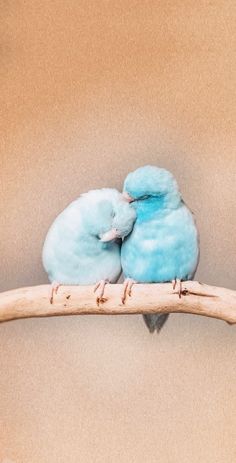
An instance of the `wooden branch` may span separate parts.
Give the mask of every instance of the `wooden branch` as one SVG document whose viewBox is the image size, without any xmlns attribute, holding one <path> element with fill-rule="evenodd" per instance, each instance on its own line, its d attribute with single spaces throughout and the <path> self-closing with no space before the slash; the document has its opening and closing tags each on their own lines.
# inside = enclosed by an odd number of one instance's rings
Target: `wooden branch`
<svg viewBox="0 0 236 463">
<path fill-rule="evenodd" d="M 236 291 L 223 288 L 210 286 L 194 281 L 183 282 L 183 295 L 179 299 L 177 291 L 173 291 L 171 283 L 159 284 L 135 284 L 132 289 L 132 294 L 123 305 L 121 299 L 123 288 L 121 284 L 106 285 L 105 291 L 106 301 L 97 305 L 92 286 L 61 286 L 54 298 L 53 304 L 50 304 L 49 295 L 50 285 L 44 285 L 18 289 L 0 293 L 0 322 L 23 318 L 91 314 L 119 315 L 123 314 L 166 313 L 186 313 L 205 316 L 220 319 L 232 324 L 236 323 Z"/>
</svg>

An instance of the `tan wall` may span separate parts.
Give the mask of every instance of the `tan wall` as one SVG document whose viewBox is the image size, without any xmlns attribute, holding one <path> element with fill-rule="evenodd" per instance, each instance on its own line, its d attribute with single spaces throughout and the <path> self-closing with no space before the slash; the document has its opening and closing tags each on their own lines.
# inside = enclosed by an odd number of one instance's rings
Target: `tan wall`
<svg viewBox="0 0 236 463">
<path fill-rule="evenodd" d="M 235 49 L 233 40 L 235 13 L 234 0 L 197 1 L 191 0 L 127 1 L 47 0 L 42 2 L 20 1 L 2 2 L 1 13 L 3 24 L 1 35 L 1 82 L 4 107 L 1 159 L 1 197 L 0 284 L 2 290 L 47 281 L 40 260 L 41 247 L 47 228 L 57 213 L 82 192 L 94 187 L 111 186 L 121 188 L 124 176 L 136 166 L 151 162 L 168 168 L 177 176 L 185 199 L 196 215 L 201 235 L 201 259 L 198 274 L 201 281 L 235 288 L 236 168 L 235 143 Z M 236 463 L 236 330 L 221 322 L 192 316 L 174 315 L 159 337 L 148 335 L 140 317 L 81 317 L 10 322 L 0 326 L 0 463 L 132 463 Z"/>
</svg>

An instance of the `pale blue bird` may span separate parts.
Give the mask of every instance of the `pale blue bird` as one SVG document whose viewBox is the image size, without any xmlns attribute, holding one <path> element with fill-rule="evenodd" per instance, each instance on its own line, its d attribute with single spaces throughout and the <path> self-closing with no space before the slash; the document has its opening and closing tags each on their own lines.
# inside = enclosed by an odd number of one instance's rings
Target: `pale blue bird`
<svg viewBox="0 0 236 463">
<path fill-rule="evenodd" d="M 117 281 L 121 273 L 120 251 L 121 241 L 117 239 L 126 237 L 132 229 L 136 215 L 135 211 L 117 190 L 106 188 L 98 190 L 92 190 L 82 195 L 66 207 L 55 220 L 49 230 L 44 243 L 42 257 L 44 267 L 52 284 L 50 298 L 52 304 L 53 298 L 60 285 L 85 285 L 96 284 L 94 291 L 98 290 L 97 303 L 103 301 L 105 285 L 108 281 L 113 283 Z"/>
<path fill-rule="evenodd" d="M 125 279 L 123 303 L 130 292 L 134 282 L 145 283 L 152 283 L 173 282 L 173 290 L 178 284 L 178 293 L 181 298 L 181 281 L 192 279 L 197 268 L 199 257 L 199 242 L 198 233 L 193 215 L 187 207 L 181 197 L 176 180 L 170 172 L 162 168 L 147 165 L 129 173 L 124 182 L 124 197 L 129 201 L 136 211 L 137 217 L 132 233 L 123 241 L 121 253 L 121 261 Z M 159 331 L 167 319 L 168 314 L 143 315 L 146 324 L 150 332 Z"/>
</svg>

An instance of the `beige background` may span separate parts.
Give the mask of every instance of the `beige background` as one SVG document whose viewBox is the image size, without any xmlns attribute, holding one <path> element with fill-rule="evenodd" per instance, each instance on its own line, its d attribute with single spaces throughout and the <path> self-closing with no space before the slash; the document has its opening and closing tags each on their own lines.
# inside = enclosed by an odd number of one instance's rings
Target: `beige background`
<svg viewBox="0 0 236 463">
<path fill-rule="evenodd" d="M 81 192 L 95 187 L 110 186 L 121 188 L 125 175 L 136 166 L 151 162 L 168 168 L 176 175 L 185 199 L 196 215 L 201 235 L 201 260 L 197 277 L 203 281 L 236 289 L 235 272 L 236 183 L 235 128 L 235 2 L 231 0 L 199 1 L 189 0 L 127 1 L 47 0 L 43 2 L 16 0 L 1 3 L 2 26 L 0 47 L 2 103 L 1 197 L 0 290 L 47 281 L 40 258 L 44 236 L 54 216 Z M 232 463 L 236 461 L 236 329 L 218 321 L 191 316 L 173 315 L 159 337 L 149 335 L 139 316 L 99 317 L 78 317 L 10 322 L 0 326 L 0 462 L 25 463 L 132 463 Z"/>
</svg>

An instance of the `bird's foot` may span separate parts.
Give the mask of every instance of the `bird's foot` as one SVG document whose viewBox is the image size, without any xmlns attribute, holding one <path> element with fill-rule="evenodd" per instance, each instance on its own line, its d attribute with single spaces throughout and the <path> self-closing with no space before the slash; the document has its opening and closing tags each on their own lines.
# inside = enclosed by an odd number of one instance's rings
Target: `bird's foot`
<svg viewBox="0 0 236 463">
<path fill-rule="evenodd" d="M 61 285 L 61 284 L 56 281 L 53 281 L 50 288 L 50 293 L 49 297 L 50 301 L 50 304 L 54 304 L 53 303 L 54 294 L 57 294 L 58 290 Z"/>
<path fill-rule="evenodd" d="M 137 283 L 136 281 L 130 278 L 126 278 L 123 284 L 123 292 L 121 300 L 122 300 L 122 304 L 125 304 L 127 297 L 127 296 L 131 297 L 131 291 L 133 284 Z"/>
<path fill-rule="evenodd" d="M 177 279 L 177 278 L 173 280 L 172 281 L 173 292 L 176 288 L 177 289 L 177 293 L 180 299 L 183 293 L 182 287 L 182 283 L 181 279 Z"/>
<path fill-rule="evenodd" d="M 94 293 L 97 292 L 96 301 L 98 307 L 100 303 L 103 303 L 107 301 L 107 298 L 104 297 L 105 287 L 106 284 L 110 282 L 108 281 L 103 279 L 96 283 L 95 287 L 94 288 Z M 98 293 L 97 291 L 99 289 Z"/>
</svg>

